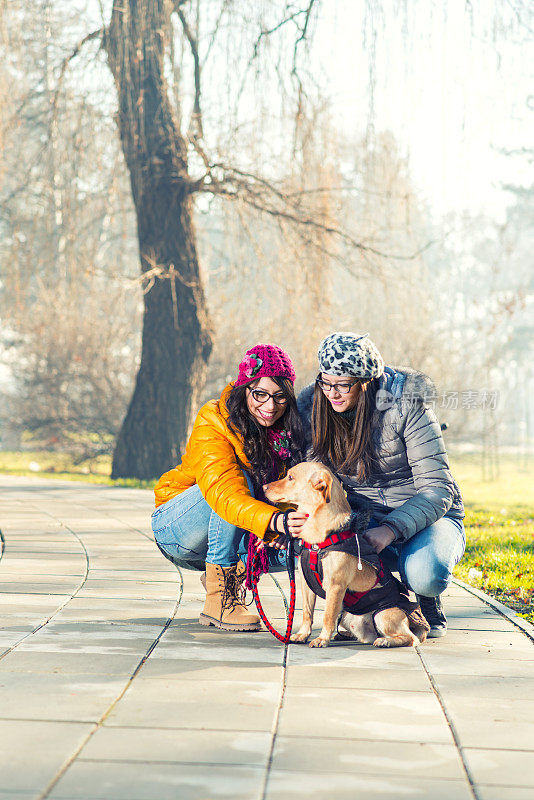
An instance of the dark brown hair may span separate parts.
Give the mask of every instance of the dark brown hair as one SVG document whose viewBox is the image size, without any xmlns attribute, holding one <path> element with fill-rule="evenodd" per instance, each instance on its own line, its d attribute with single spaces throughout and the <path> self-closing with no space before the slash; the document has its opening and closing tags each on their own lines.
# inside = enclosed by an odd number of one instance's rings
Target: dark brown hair
<svg viewBox="0 0 534 800">
<path fill-rule="evenodd" d="M 251 466 L 253 483 L 258 487 L 273 479 L 273 459 L 272 452 L 268 445 L 267 434 L 267 428 L 259 424 L 250 413 L 247 406 L 246 389 L 256 387 L 258 380 L 242 385 L 233 387 L 225 401 L 229 412 L 228 423 L 231 430 L 242 439 L 244 452 Z M 293 384 L 288 378 L 272 377 L 283 392 L 288 402 L 283 416 L 276 423 L 276 427 L 281 426 L 291 434 L 290 441 L 291 457 L 288 466 L 295 464 L 302 460 L 305 441 L 302 424 L 297 408 Z"/>
<path fill-rule="evenodd" d="M 347 416 L 335 411 L 319 385 L 315 384 L 312 415 L 312 457 L 325 463 L 337 472 L 356 475 L 358 481 L 365 481 L 377 467 L 377 460 L 372 435 L 372 419 L 375 407 L 378 378 L 370 381 L 361 382 L 353 415 Z"/>
</svg>

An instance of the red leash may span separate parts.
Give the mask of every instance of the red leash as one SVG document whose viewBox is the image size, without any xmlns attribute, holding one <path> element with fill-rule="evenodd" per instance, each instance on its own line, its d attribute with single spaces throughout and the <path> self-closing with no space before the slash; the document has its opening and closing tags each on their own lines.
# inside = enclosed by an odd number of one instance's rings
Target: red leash
<svg viewBox="0 0 534 800">
<path fill-rule="evenodd" d="M 287 567 L 290 583 L 290 599 L 288 611 L 287 625 L 285 635 L 280 634 L 270 623 L 267 618 L 262 606 L 259 595 L 257 585 L 259 578 L 256 568 L 257 560 L 260 556 L 259 550 L 255 553 L 253 562 L 252 579 L 252 591 L 258 612 L 263 622 L 269 631 L 280 641 L 285 644 L 289 643 L 292 629 L 296 602 L 295 564 L 294 541 L 289 531 L 287 517 L 288 511 L 283 514 L 283 521 L 286 538 L 287 556 L 286 554 Z"/>
</svg>

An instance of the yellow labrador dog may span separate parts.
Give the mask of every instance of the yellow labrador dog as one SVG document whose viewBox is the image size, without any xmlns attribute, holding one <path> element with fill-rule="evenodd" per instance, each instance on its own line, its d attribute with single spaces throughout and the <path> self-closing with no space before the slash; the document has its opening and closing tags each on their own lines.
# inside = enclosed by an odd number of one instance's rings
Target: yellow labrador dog
<svg viewBox="0 0 534 800">
<path fill-rule="evenodd" d="M 290 639 L 294 642 L 306 642 L 310 636 L 317 594 L 326 599 L 323 627 L 318 637 L 309 642 L 311 647 L 325 647 L 329 645 L 341 613 L 340 625 L 344 630 L 340 638 L 350 638 L 379 647 L 413 646 L 424 641 L 429 627 L 417 604 L 409 600 L 406 588 L 387 570 L 370 544 L 359 535 L 366 529 L 369 516 L 366 512 L 353 513 L 340 482 L 327 467 L 320 463 L 302 462 L 289 470 L 285 478 L 268 484 L 263 488 L 269 502 L 291 504 L 310 516 L 301 530 L 302 543 L 301 565 L 303 600 L 303 617 L 300 629 Z"/>
</svg>

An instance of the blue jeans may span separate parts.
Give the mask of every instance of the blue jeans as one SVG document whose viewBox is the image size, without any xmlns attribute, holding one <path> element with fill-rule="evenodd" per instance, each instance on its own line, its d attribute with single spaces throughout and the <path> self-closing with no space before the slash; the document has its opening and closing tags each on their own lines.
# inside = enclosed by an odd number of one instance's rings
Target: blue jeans
<svg viewBox="0 0 534 800">
<path fill-rule="evenodd" d="M 464 553 L 466 541 L 463 522 L 458 519 L 444 516 L 405 542 L 394 542 L 383 550 L 380 555 L 386 565 L 393 571 L 398 571 L 403 582 L 415 593 L 427 597 L 435 597 L 442 593 L 450 583 L 454 566 L 458 563 Z M 381 523 L 372 518 L 368 527 L 378 527 Z"/>
<path fill-rule="evenodd" d="M 193 485 L 180 494 L 158 507 L 152 515 L 152 528 L 157 545 L 164 555 L 176 565 L 191 569 L 204 570 L 206 562 L 228 567 L 237 564 L 240 558 L 245 564 L 248 544 L 248 532 L 225 521 L 213 511 L 203 496 L 197 484 Z M 285 568 L 285 556 L 278 551 L 268 548 L 271 571 L 278 571 Z M 245 473 L 249 489 L 253 495 L 253 486 L 249 476 Z"/>
</svg>

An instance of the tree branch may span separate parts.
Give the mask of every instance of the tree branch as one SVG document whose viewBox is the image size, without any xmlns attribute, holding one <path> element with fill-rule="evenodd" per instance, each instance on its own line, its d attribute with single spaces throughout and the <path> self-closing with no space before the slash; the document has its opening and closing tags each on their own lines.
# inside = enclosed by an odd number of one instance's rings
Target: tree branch
<svg viewBox="0 0 534 800">
<path fill-rule="evenodd" d="M 188 41 L 194 61 L 194 72 L 195 94 L 193 110 L 189 127 L 191 133 L 196 130 L 196 136 L 203 139 L 203 130 L 201 108 L 200 97 L 201 99 L 201 78 L 200 61 L 197 40 L 192 31 L 181 7 L 183 0 L 175 0 L 174 4 L 175 10 L 180 20 L 185 35 Z"/>
<path fill-rule="evenodd" d="M 323 223 L 302 209 L 301 201 L 311 190 L 285 192 L 263 177 L 234 167 L 230 167 L 221 162 L 211 163 L 207 154 L 197 140 L 190 140 L 197 153 L 203 161 L 206 171 L 201 178 L 190 182 L 188 189 L 191 193 L 203 192 L 225 196 L 233 200 L 240 200 L 251 207 L 274 218 L 282 219 L 301 227 L 306 227 L 337 238 L 357 250 L 390 260 L 407 261 L 415 259 L 433 245 L 438 240 L 431 240 L 410 254 L 387 253 L 357 240 L 341 228 Z M 221 179 L 214 173 L 219 169 L 222 173 Z M 316 191 L 328 191 L 322 189 Z"/>
<path fill-rule="evenodd" d="M 307 8 L 296 11 L 283 18 L 280 22 L 269 29 L 261 29 L 259 34 L 253 46 L 252 54 L 244 71 L 240 87 L 237 93 L 238 100 L 243 93 L 248 73 L 252 65 L 259 55 L 260 47 L 263 39 L 268 37 L 280 30 L 288 24 L 297 20 L 304 15 L 304 23 L 300 31 L 300 35 L 295 46 L 295 52 L 299 42 L 305 38 L 308 27 L 311 12 L 316 0 L 309 0 Z M 293 64 L 295 64 L 295 55 Z"/>
<path fill-rule="evenodd" d="M 338 239 L 348 244 L 351 248 L 383 258 L 391 260 L 406 261 L 413 260 L 432 246 L 436 240 L 431 240 L 415 251 L 407 254 L 397 253 L 388 253 L 357 240 L 342 228 L 324 223 L 302 210 L 297 204 L 290 202 L 290 197 L 299 197 L 294 193 L 288 195 L 278 189 L 266 180 L 252 174 L 234 169 L 232 171 L 235 175 L 253 179 L 259 184 L 260 192 L 254 183 L 250 184 L 245 180 L 233 179 L 233 188 L 228 181 L 213 181 L 211 185 L 206 185 L 204 190 L 227 197 L 234 200 L 240 200 L 261 213 L 290 222 L 299 227 L 310 228 Z M 280 207 L 270 200 L 280 201 Z"/>
<path fill-rule="evenodd" d="M 101 27 L 88 34 L 79 41 L 72 52 L 63 60 L 58 78 L 57 84 L 54 93 L 52 105 L 52 119 L 55 119 L 57 110 L 57 104 L 64 77 L 67 69 L 70 63 L 78 54 L 85 44 L 99 37 L 103 37 L 105 34 L 105 28 Z"/>
<path fill-rule="evenodd" d="M 299 44 L 306 39 L 307 32 L 312 10 L 316 0 L 309 0 L 308 8 L 300 12 L 305 14 L 305 19 L 304 24 L 301 30 L 301 35 L 296 41 L 294 46 L 293 65 L 292 74 L 296 74 L 297 64 L 297 57 Z"/>
</svg>

